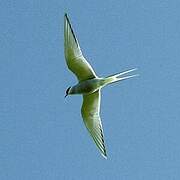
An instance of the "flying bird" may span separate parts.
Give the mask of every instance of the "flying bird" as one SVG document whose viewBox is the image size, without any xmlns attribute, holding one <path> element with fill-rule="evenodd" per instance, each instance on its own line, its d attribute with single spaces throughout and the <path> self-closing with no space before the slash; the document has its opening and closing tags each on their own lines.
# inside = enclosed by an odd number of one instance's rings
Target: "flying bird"
<svg viewBox="0 0 180 180">
<path fill-rule="evenodd" d="M 100 115 L 101 89 L 108 84 L 127 79 L 137 76 L 137 74 L 131 75 L 127 74 L 136 70 L 136 68 L 132 69 L 113 75 L 104 78 L 98 77 L 93 69 L 83 55 L 79 44 L 71 25 L 70 21 L 66 13 L 64 19 L 64 49 L 66 62 L 68 67 L 76 76 L 78 80 L 77 84 L 68 88 L 66 91 L 65 97 L 69 95 L 80 94 L 83 96 L 83 101 L 81 109 L 82 118 L 87 129 L 104 158 L 107 158 L 107 154 L 105 146 L 104 135 Z"/>
</svg>

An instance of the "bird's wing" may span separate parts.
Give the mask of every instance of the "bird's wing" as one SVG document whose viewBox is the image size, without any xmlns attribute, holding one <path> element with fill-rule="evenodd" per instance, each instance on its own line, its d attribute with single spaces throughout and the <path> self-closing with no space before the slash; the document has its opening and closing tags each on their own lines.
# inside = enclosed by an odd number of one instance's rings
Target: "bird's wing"
<svg viewBox="0 0 180 180">
<path fill-rule="evenodd" d="M 83 103 L 81 111 L 82 115 L 85 125 L 93 139 L 97 146 L 101 152 L 101 153 L 105 158 L 107 157 L 106 150 L 105 146 L 104 139 L 103 131 L 100 117 L 99 112 L 100 114 L 100 103 L 101 95 L 100 90 L 97 91 L 91 94 L 85 95 L 83 95 Z"/>
<path fill-rule="evenodd" d="M 83 56 L 77 39 L 74 33 L 68 17 L 67 14 L 65 14 L 64 19 L 64 40 L 65 56 L 66 62 L 68 67 L 77 77 L 79 81 L 81 81 L 89 79 L 96 77 L 96 75 L 94 71 L 90 65 Z"/>
</svg>

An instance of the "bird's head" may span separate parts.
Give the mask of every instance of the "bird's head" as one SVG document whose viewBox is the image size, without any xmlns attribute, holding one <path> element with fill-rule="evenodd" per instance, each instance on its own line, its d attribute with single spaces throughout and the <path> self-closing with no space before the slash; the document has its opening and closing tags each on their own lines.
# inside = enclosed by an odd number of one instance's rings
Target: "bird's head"
<svg viewBox="0 0 180 180">
<path fill-rule="evenodd" d="M 70 93 L 71 87 L 68 87 L 66 91 L 66 93 L 65 97 L 67 97 Z"/>
</svg>

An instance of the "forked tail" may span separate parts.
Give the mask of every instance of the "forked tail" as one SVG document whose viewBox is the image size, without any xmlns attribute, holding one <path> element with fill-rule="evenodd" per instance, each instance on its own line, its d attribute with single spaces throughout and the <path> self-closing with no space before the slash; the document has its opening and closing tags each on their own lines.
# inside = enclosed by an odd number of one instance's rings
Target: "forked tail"
<svg viewBox="0 0 180 180">
<path fill-rule="evenodd" d="M 136 68 L 129 70 L 113 75 L 109 76 L 105 78 L 105 83 L 106 85 L 112 83 L 123 80 L 131 78 L 137 76 L 139 76 L 139 74 L 136 74 L 132 75 L 134 74 L 130 75 L 126 75 L 129 74 L 129 73 L 134 71 L 138 69 Z"/>
</svg>

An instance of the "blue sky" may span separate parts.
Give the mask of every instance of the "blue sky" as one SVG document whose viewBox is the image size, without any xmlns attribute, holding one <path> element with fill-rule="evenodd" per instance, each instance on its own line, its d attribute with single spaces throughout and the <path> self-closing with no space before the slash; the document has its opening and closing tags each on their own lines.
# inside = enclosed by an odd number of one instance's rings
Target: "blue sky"
<svg viewBox="0 0 180 180">
<path fill-rule="evenodd" d="M 101 1 L 89 0 L 85 1 L 79 0 L 73 1 L 49 0 L 21 0 L 17 1 L 9 0 L 2 0 L 0 8 L 0 145 L 0 180 L 25 180 L 88 179 L 157 180 L 180 180 L 180 96 L 179 92 L 180 88 L 180 10 L 180 2 L 175 0 L 145 1 L 140 0 L 134 1 Z M 89 136 L 81 118 L 80 111 L 82 100 L 81 96 L 75 96 L 64 99 L 65 90 L 69 86 L 76 84 L 76 78 L 66 67 L 64 56 L 63 37 L 63 18 L 65 11 L 69 14 L 73 27 L 85 56 L 89 61 L 99 76 L 106 76 L 132 68 L 137 67 L 140 77 L 114 84 L 103 89 L 102 93 L 101 114 L 104 130 L 108 156 L 107 161 L 102 157 Z"/>
</svg>

